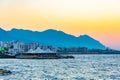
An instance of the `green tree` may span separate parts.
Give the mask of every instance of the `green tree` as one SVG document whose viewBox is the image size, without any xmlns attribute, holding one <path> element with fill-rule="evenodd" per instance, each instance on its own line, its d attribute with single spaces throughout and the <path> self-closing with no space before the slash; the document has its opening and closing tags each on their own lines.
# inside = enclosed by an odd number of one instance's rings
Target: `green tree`
<svg viewBox="0 0 120 80">
<path fill-rule="evenodd" d="M 6 49 L 7 48 L 4 47 L 0 48 L 0 52 L 5 53 Z"/>
<path fill-rule="evenodd" d="M 3 46 L 0 51 L 5 52 L 5 50 L 6 50 Z"/>
</svg>

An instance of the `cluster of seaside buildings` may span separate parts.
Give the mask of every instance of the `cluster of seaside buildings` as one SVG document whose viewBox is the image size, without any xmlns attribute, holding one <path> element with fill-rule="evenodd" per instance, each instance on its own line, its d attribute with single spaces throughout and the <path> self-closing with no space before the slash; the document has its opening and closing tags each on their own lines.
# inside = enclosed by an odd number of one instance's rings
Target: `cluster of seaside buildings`
<svg viewBox="0 0 120 80">
<path fill-rule="evenodd" d="M 18 53 L 55 53 L 57 50 L 57 48 L 51 46 L 47 46 L 37 43 L 30 43 L 26 44 L 22 42 L 16 41 L 6 42 L 0 41 L 0 49 L 4 47 L 5 48 L 7 49 L 7 52 L 13 55 L 17 54 Z"/>
<path fill-rule="evenodd" d="M 15 55 L 19 53 L 59 53 L 63 54 L 67 53 L 70 54 L 110 54 L 114 53 L 116 54 L 120 54 L 120 51 L 109 49 L 104 50 L 98 49 L 89 49 L 85 47 L 79 47 L 75 48 L 77 47 L 69 48 L 55 47 L 51 46 L 47 46 L 37 43 L 32 42 L 34 43 L 25 43 L 17 41 L 6 42 L 0 41 L 0 49 L 2 48 L 6 48 L 6 52 L 12 55 Z"/>
</svg>

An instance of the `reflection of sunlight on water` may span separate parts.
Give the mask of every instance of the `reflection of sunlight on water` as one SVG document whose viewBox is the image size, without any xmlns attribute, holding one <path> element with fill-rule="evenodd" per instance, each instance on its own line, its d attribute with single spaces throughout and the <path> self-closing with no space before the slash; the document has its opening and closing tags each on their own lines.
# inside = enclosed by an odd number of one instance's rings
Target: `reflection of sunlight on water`
<svg viewBox="0 0 120 80">
<path fill-rule="evenodd" d="M 62 80 L 60 79 L 67 80 L 97 80 L 101 79 L 101 80 L 105 79 L 107 80 L 111 80 L 115 79 L 116 80 L 120 80 L 120 55 L 75 55 L 76 58 L 74 59 L 58 59 L 48 60 L 50 59 L 42 60 L 34 60 L 10 59 L 0 59 L 0 68 L 10 70 L 13 72 L 11 75 L 4 76 L 0 76 L 0 79 L 7 80 Z"/>
</svg>

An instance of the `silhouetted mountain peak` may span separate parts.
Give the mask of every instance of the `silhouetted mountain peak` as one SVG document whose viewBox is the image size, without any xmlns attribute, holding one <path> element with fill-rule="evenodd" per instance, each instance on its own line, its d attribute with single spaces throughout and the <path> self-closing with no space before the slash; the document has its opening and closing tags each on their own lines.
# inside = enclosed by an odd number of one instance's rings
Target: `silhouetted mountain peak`
<svg viewBox="0 0 120 80">
<path fill-rule="evenodd" d="M 79 38 L 90 39 L 95 39 L 90 36 L 86 34 L 82 35 L 80 35 Z"/>
<path fill-rule="evenodd" d="M 0 35 L 3 34 L 3 36 L 6 32 L 4 29 L 0 28 Z"/>
<path fill-rule="evenodd" d="M 5 31 L 5 30 L 0 27 L 0 31 Z"/>
<path fill-rule="evenodd" d="M 78 36 L 81 37 L 86 37 L 91 38 L 89 35 L 85 34 Z"/>
<path fill-rule="evenodd" d="M 52 31 L 58 31 L 54 29 L 46 29 L 48 30 L 44 30 L 43 32 Z"/>
<path fill-rule="evenodd" d="M 65 35 L 70 35 L 72 34 L 68 34 L 60 30 L 50 29 L 46 30 L 42 32 L 49 35 L 55 35 L 62 36 L 60 35 L 67 36 Z"/>
<path fill-rule="evenodd" d="M 9 31 L 16 31 L 20 29 L 14 28 L 13 28 Z"/>
<path fill-rule="evenodd" d="M 5 34 L 5 36 L 2 36 L 0 39 L 2 41 L 7 41 L 16 40 L 14 41 L 18 40 L 22 42 L 28 43 L 31 42 L 42 43 L 40 44 L 50 45 L 58 47 L 85 47 L 92 48 L 105 49 L 105 46 L 101 44 L 101 43 L 96 40 L 92 38 L 88 35 L 84 34 L 86 35 L 82 35 L 78 37 L 76 37 L 70 34 L 68 34 L 62 31 L 51 29 L 46 30 L 41 32 L 37 31 L 33 31 L 29 30 L 19 29 L 14 28 L 9 31 L 6 31 L 3 33 L 4 30 L 2 29 L 0 29 L 0 34 Z"/>
<path fill-rule="evenodd" d="M 47 33 L 52 33 L 50 32 L 55 33 L 65 33 L 63 31 L 52 29 L 48 29 L 42 32 Z"/>
</svg>

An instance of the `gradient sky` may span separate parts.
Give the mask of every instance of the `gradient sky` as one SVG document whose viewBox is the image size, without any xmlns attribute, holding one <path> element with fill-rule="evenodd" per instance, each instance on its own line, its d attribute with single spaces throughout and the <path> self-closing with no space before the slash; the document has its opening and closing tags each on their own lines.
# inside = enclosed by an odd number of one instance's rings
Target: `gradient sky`
<svg viewBox="0 0 120 80">
<path fill-rule="evenodd" d="M 14 27 L 15 28 L 19 28 L 41 31 L 45 30 L 50 28 L 64 31 L 64 32 L 78 36 L 82 34 L 87 34 L 98 40 L 107 46 L 112 47 L 110 48 L 119 49 L 120 51 L 120 0 L 0 0 L 0 27 L 2 27 L 4 29 L 8 30 Z"/>
</svg>

